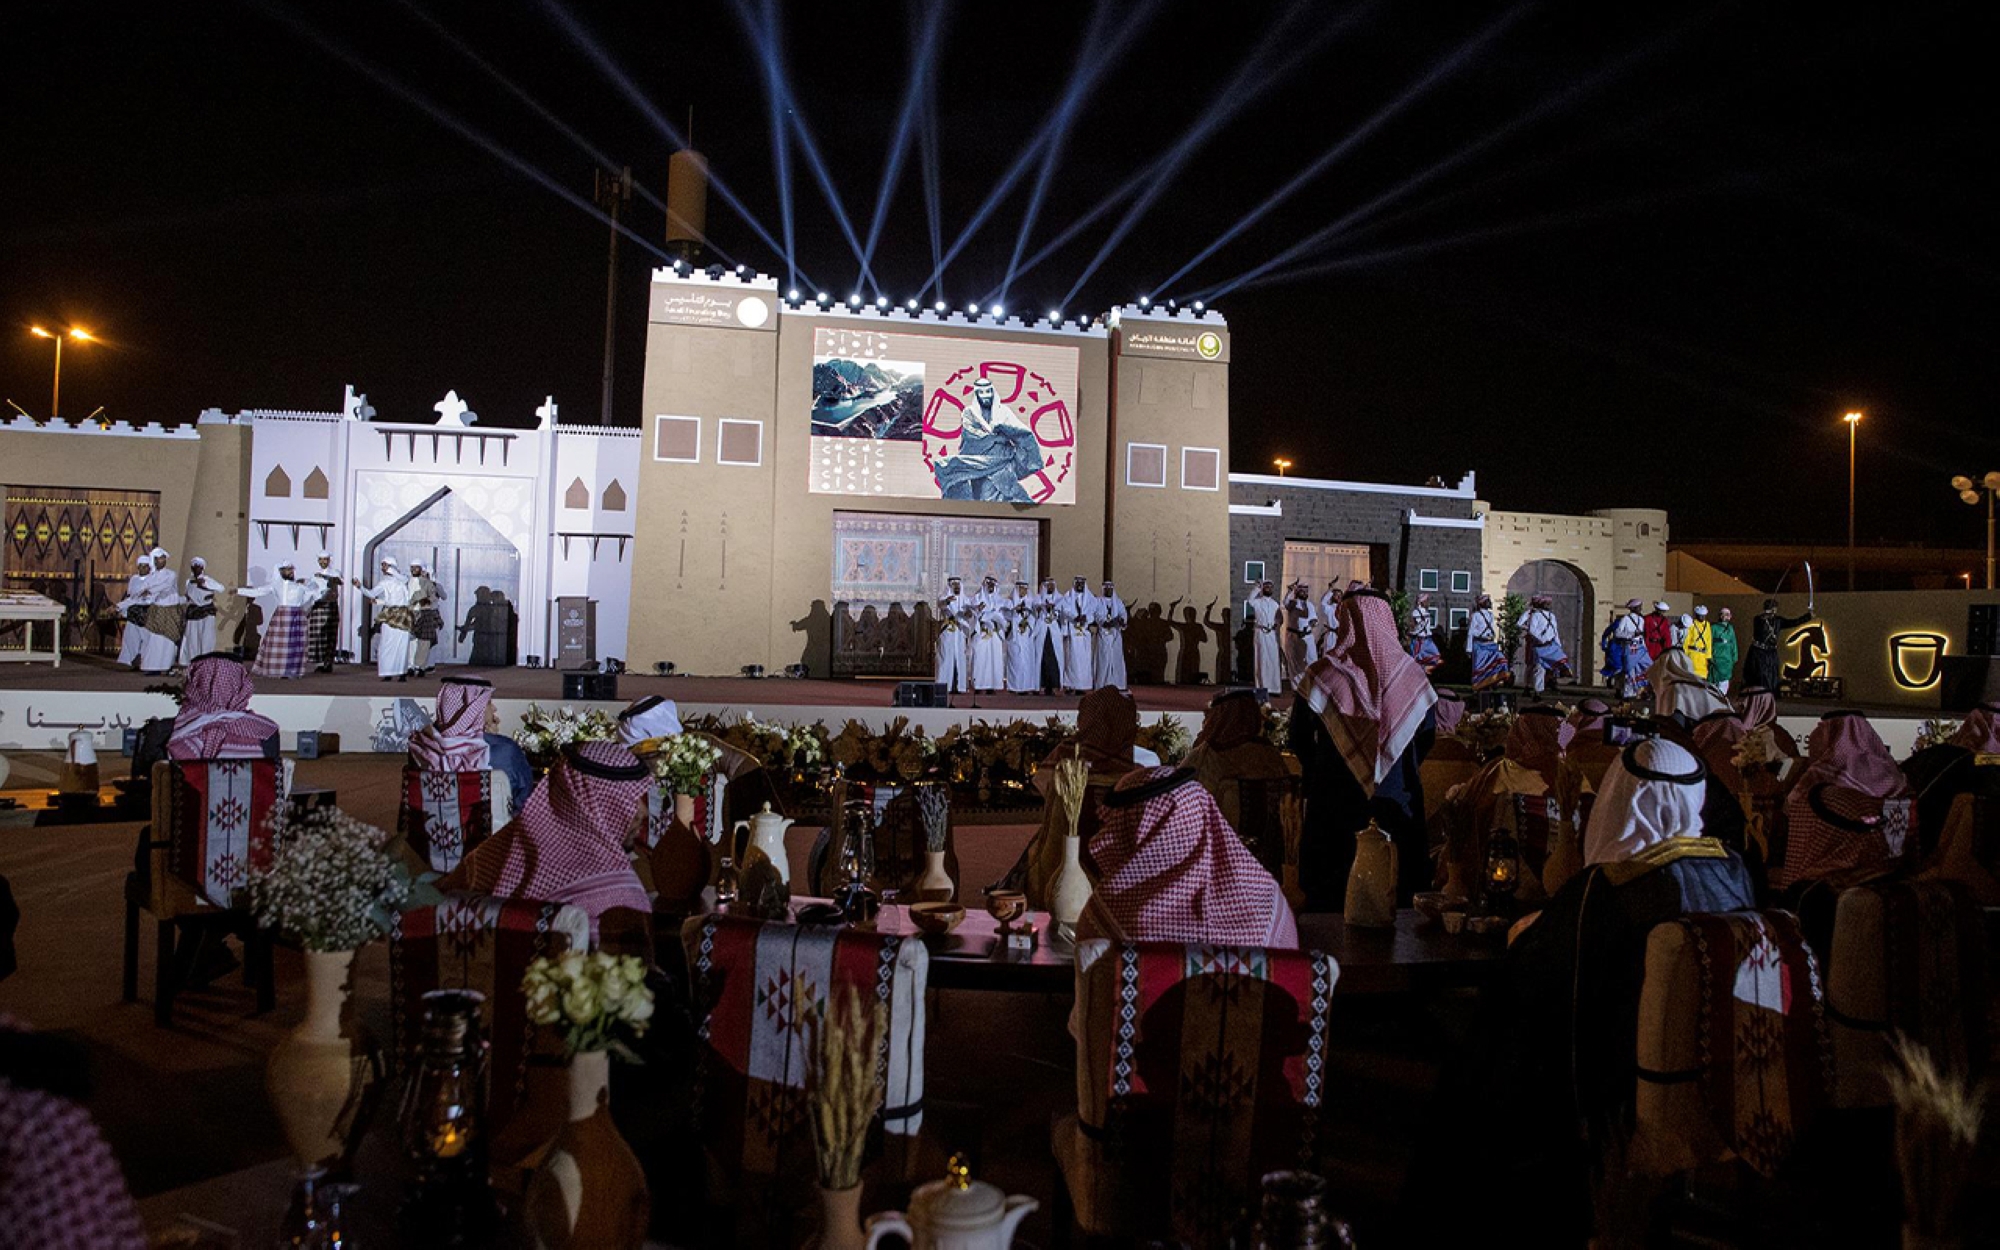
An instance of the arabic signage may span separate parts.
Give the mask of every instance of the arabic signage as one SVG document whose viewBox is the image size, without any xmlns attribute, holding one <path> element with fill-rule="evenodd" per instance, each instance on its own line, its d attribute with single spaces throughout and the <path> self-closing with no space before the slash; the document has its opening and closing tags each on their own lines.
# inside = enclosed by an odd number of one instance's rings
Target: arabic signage
<svg viewBox="0 0 2000 1250">
<path fill-rule="evenodd" d="M 725 287 L 654 283 L 651 291 L 650 321 L 658 323 L 729 329 L 775 330 L 777 322 L 775 293 L 761 289 L 731 290 Z"/>
<path fill-rule="evenodd" d="M 1134 320 L 1126 323 L 1121 332 L 1121 354 L 1164 358 L 1226 363 L 1228 359 L 1228 340 L 1219 330 L 1204 326 L 1157 325 L 1143 320 Z"/>
</svg>

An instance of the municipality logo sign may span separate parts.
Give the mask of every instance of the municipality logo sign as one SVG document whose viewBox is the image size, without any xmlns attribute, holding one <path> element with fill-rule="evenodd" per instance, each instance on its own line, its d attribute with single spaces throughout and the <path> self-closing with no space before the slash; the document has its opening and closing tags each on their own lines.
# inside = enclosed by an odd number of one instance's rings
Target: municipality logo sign
<svg viewBox="0 0 2000 1250">
<path fill-rule="evenodd" d="M 1203 359 L 1214 360 L 1218 358 L 1222 349 L 1222 343 L 1218 334 L 1212 331 L 1200 333 L 1196 340 L 1196 351 Z"/>
</svg>

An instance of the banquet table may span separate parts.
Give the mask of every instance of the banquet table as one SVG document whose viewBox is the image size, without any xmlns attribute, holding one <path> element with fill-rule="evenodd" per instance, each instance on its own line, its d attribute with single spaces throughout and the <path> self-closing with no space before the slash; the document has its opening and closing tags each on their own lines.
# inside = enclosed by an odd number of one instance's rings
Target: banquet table
<svg viewBox="0 0 2000 1250">
<path fill-rule="evenodd" d="M 1483 985 L 1505 968 L 1505 945 L 1500 935 L 1451 934 L 1412 908 L 1398 909 L 1393 928 L 1350 928 L 1338 913 L 1301 915 L 1298 920 L 1301 946 L 1323 951 L 1334 957 L 1340 971 L 1335 993 L 1353 995 L 1395 995 Z M 1034 950 L 994 956 L 997 922 L 986 913 L 969 909 L 962 923 L 950 935 L 925 935 L 910 921 L 906 907 L 886 903 L 876 923 L 877 932 L 923 939 L 930 954 L 928 985 L 932 989 L 1029 992 L 1069 995 L 1074 993 L 1074 951 L 1070 945 L 1054 940 L 1047 912 L 1030 912 L 1026 918 L 1040 930 Z M 794 910 L 822 900 L 794 898 Z"/>
<path fill-rule="evenodd" d="M 0 648 L 0 660 L 26 661 L 49 660 L 58 669 L 61 662 L 62 622 L 67 612 L 63 604 L 34 592 L 11 591 L 0 592 L 0 624 L 19 623 L 23 629 L 22 647 L 17 648 Z M 49 621 L 51 645 L 47 653 L 38 652 L 34 645 L 34 633 L 37 622 Z"/>
</svg>

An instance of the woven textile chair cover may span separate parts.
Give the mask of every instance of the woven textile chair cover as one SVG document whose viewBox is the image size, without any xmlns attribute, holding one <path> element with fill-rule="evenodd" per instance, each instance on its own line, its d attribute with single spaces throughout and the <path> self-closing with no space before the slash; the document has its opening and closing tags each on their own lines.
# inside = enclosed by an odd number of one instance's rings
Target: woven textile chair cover
<svg viewBox="0 0 2000 1250">
<path fill-rule="evenodd" d="M 1777 1170 L 1830 1095 L 1831 1064 L 1818 966 L 1792 913 L 1772 910 L 1693 915 L 1654 927 L 1648 939 L 1638 1021 L 1636 1118 L 1629 1158 L 1633 1172 L 1663 1176 L 1737 1158 L 1766 1178 Z"/>
<path fill-rule="evenodd" d="M 270 816 L 290 791 L 290 767 L 266 760 L 165 761 L 155 764 L 153 795 L 153 842 L 160 845 L 153 853 L 150 912 L 160 921 L 207 909 L 233 907 L 235 893 L 244 886 L 251 868 L 269 865 Z"/>
<path fill-rule="evenodd" d="M 1553 794 L 1536 795 L 1514 794 L 1513 799 L 1514 828 L 1524 867 L 1528 873 L 1539 877 L 1554 839 L 1554 821 L 1553 812 L 1557 805 Z M 1580 842 L 1594 804 L 1594 793 L 1584 792 L 1579 799 L 1573 829 Z"/>
<path fill-rule="evenodd" d="M 1244 844 L 1275 879 L 1281 877 L 1284 860 L 1284 838 L 1280 813 L 1284 799 L 1302 795 L 1302 780 L 1294 775 L 1280 778 L 1242 778 L 1237 781 L 1238 818 L 1237 831 Z"/>
<path fill-rule="evenodd" d="M 1838 900 L 1827 981 L 1827 1003 L 1835 1066 L 1834 1102 L 1843 1107 L 1887 1106 L 1891 1100 L 1885 1077 L 1886 1066 L 1893 1062 L 1888 1042 L 1897 1031 L 1924 1046 L 1945 1071 L 1978 1073 L 1987 1061 L 1988 962 L 1982 911 L 1967 886 L 1939 880 L 1880 884 L 1846 890 Z"/>
<path fill-rule="evenodd" d="M 831 1011 L 838 987 L 853 987 L 864 1005 L 878 1004 L 889 1012 L 877 1072 L 884 1089 L 881 1117 L 887 1133 L 913 1137 L 921 1128 L 924 1086 L 925 993 L 929 955 L 922 941 L 834 926 L 809 926 L 708 914 L 690 919 L 682 927 L 699 1045 L 695 1086 L 696 1127 L 716 1169 L 724 1176 L 769 1176 L 800 1167 L 813 1174 L 813 1145 L 805 1090 L 810 1038 L 806 1018 Z"/>
<path fill-rule="evenodd" d="M 493 773 L 489 770 L 456 771 L 424 769 L 412 764 L 404 764 L 397 830 L 399 836 L 440 875 L 447 874 L 493 832 Z"/>
<path fill-rule="evenodd" d="M 390 934 L 392 1061 L 403 1067 L 421 1038 L 423 994 L 437 989 L 470 989 L 485 995 L 483 1020 L 489 1042 L 489 1134 L 499 1139 L 530 1099 L 530 1056 L 536 1052 L 535 1028 L 527 1019 L 522 980 L 533 959 L 589 949 L 590 922 L 583 910 L 568 905 L 454 892 L 439 904 L 412 909 L 398 916 Z M 530 1147 L 546 1142 L 561 1126 L 563 1072 L 551 1068 L 550 1090 L 556 1094 L 555 1121 L 525 1144 Z M 496 1162 L 505 1153 L 496 1141 Z"/>
<path fill-rule="evenodd" d="M 1053 1146 L 1079 1221 L 1093 1235 L 1158 1236 L 1165 1232 L 1192 1244 L 1217 1244 L 1246 1203 L 1252 1205 L 1264 1172 L 1315 1165 L 1324 1099 L 1329 1017 L 1339 966 L 1324 953 L 1164 943 L 1123 944 L 1092 938 L 1077 950 L 1077 1116 L 1057 1124 Z"/>
</svg>

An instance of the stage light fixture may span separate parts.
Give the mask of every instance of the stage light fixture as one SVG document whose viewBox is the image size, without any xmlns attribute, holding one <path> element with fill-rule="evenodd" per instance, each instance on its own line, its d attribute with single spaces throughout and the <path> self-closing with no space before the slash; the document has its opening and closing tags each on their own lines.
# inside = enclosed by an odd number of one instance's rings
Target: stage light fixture
<svg viewBox="0 0 2000 1250">
<path fill-rule="evenodd" d="M 850 307 L 859 307 L 862 301 L 862 297 L 858 293 L 850 294 L 848 301 Z"/>
<path fill-rule="evenodd" d="M 1145 308 L 1150 306 L 1150 297 L 1145 295 L 1138 296 L 1137 305 L 1141 308 Z"/>
<path fill-rule="evenodd" d="M 996 318 L 1003 316 L 1003 306 L 995 302 L 990 308 L 990 314 Z"/>
<path fill-rule="evenodd" d="M 1194 311 L 1198 313 L 1205 311 L 1205 305 L 1203 301 L 1199 300 L 1195 300 L 1192 305 Z"/>
<path fill-rule="evenodd" d="M 604 671 L 613 674 L 623 674 L 628 670 L 625 660 L 615 657 L 609 657 L 604 663 Z"/>
<path fill-rule="evenodd" d="M 765 667 L 759 664 L 749 664 L 741 667 L 741 675 L 746 678 L 761 679 L 765 678 Z"/>
<path fill-rule="evenodd" d="M 889 304 L 887 297 L 878 297 L 876 301 L 876 308 L 885 310 Z"/>
<path fill-rule="evenodd" d="M 941 315 L 947 311 L 947 305 L 945 301 L 941 299 L 934 304 L 934 310 Z"/>
<path fill-rule="evenodd" d="M 1179 307 L 1177 300 L 1170 298 L 1166 301 L 1165 307 L 1170 313 L 1177 312 Z"/>
<path fill-rule="evenodd" d="M 726 269 L 722 264 L 718 263 L 710 266 L 705 271 L 707 276 L 714 281 L 720 281 L 724 275 Z"/>
<path fill-rule="evenodd" d="M 919 309 L 919 300 L 912 298 L 907 301 L 907 308 L 913 312 Z"/>
<path fill-rule="evenodd" d="M 817 301 L 822 305 L 829 303 L 831 298 L 827 292 L 820 292 L 817 297 Z"/>
<path fill-rule="evenodd" d="M 1050 323 L 1059 325 L 1062 321 L 1062 316 L 1059 310 L 1051 310 L 1046 317 Z"/>
<path fill-rule="evenodd" d="M 655 661 L 652 672 L 659 676 L 670 676 L 675 674 L 676 666 L 672 661 Z"/>
<path fill-rule="evenodd" d="M 746 264 L 738 264 L 735 268 L 735 272 L 740 278 L 747 274 L 748 268 Z"/>
<path fill-rule="evenodd" d="M 787 298 L 788 301 L 795 304 L 800 300 L 801 296 L 799 290 L 795 288 L 788 289 Z"/>
<path fill-rule="evenodd" d="M 979 305 L 975 302 L 968 305 L 967 311 L 971 315 L 976 317 L 979 312 Z"/>
</svg>

